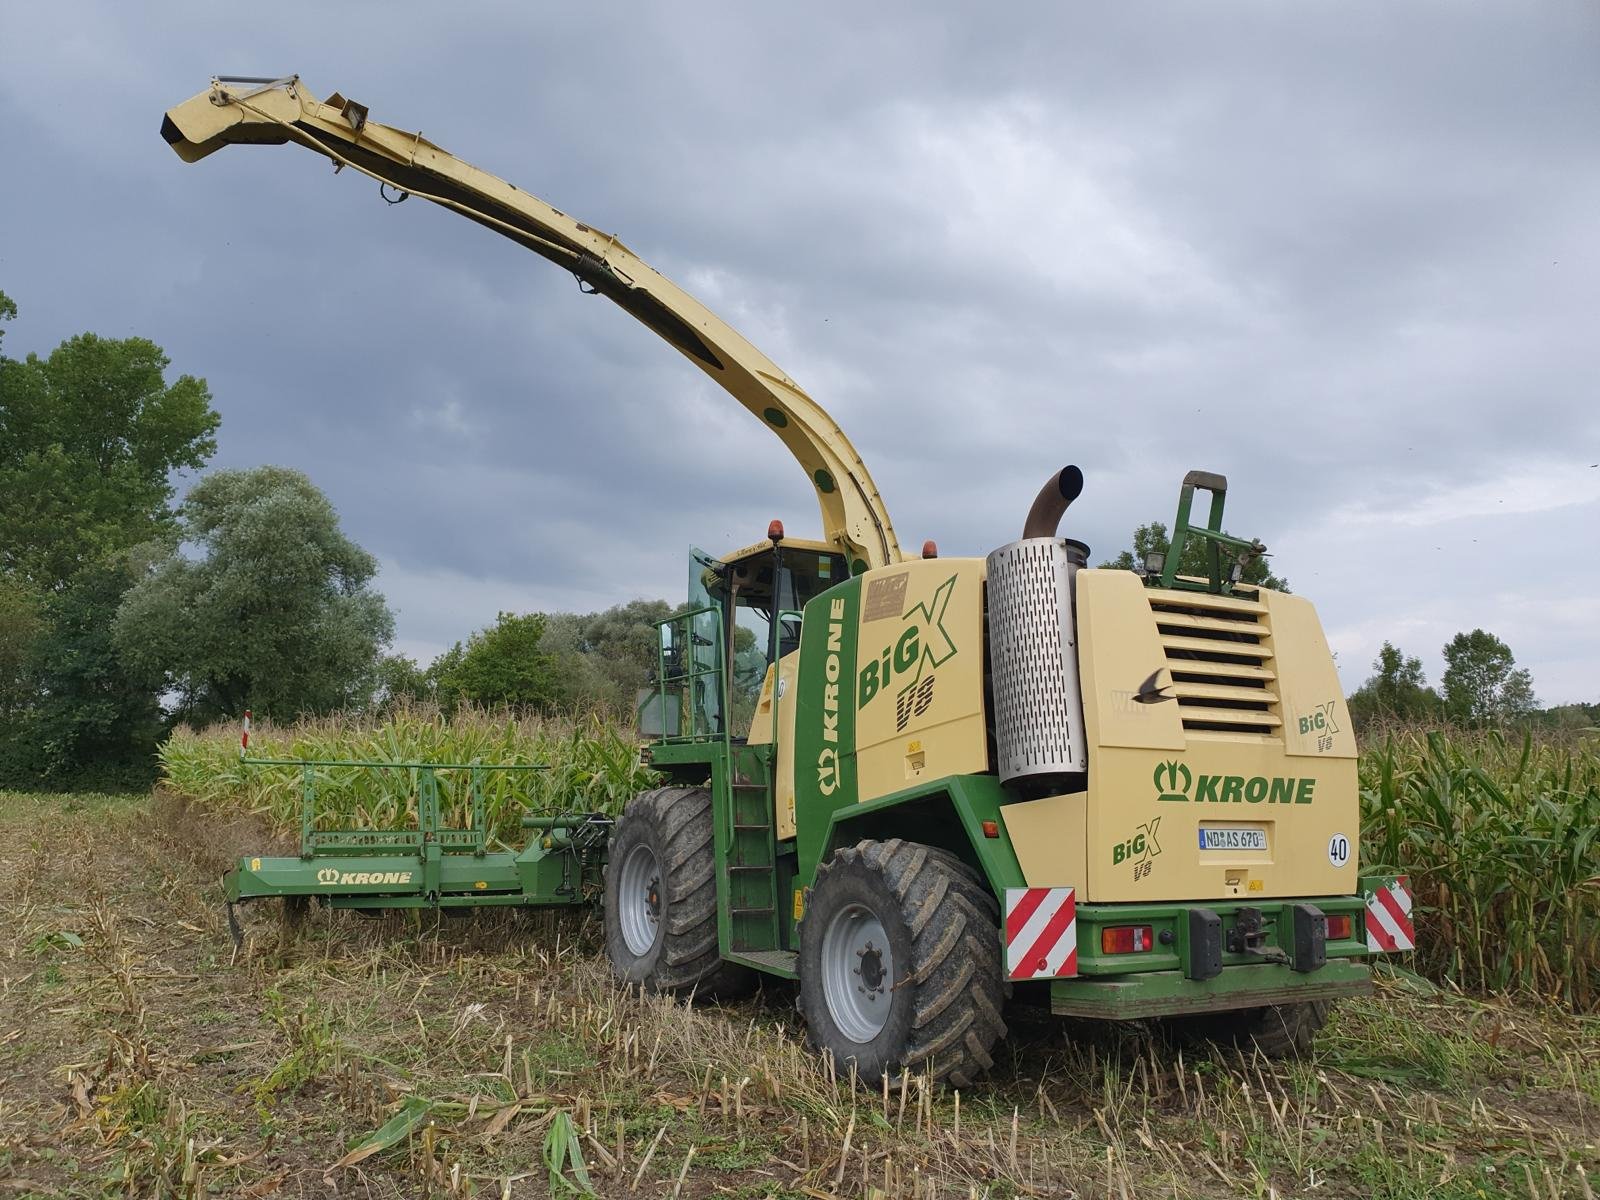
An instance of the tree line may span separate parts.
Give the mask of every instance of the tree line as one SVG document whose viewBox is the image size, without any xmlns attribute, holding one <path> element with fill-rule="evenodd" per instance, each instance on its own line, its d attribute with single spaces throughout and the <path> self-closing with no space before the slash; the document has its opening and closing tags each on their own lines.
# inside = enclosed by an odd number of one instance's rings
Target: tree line
<svg viewBox="0 0 1600 1200">
<path fill-rule="evenodd" d="M 300 715 L 368 709 L 408 698 L 512 704 L 542 710 L 631 706 L 655 659 L 653 622 L 669 614 L 666 602 L 645 600 L 590 614 L 507 614 L 424 668 L 390 652 L 394 617 L 374 583 L 377 561 L 342 532 L 333 505 L 302 472 L 278 466 L 208 471 L 177 501 L 174 478 L 203 471 L 216 451 L 220 421 L 204 378 L 170 374 L 168 356 L 148 339 L 75 335 L 45 355 L 7 356 L 3 338 L 19 307 L 0 291 L 0 787 L 120 788 L 148 785 L 155 771 L 155 749 L 172 725 L 237 719 L 248 708 L 286 721 Z"/>
</svg>

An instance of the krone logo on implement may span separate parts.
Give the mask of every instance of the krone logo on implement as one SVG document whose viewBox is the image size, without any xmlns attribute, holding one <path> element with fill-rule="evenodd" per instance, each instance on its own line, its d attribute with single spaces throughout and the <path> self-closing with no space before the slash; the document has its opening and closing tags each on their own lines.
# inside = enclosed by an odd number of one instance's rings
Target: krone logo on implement
<svg viewBox="0 0 1600 1200">
<path fill-rule="evenodd" d="M 317 882 L 323 886 L 344 885 L 406 885 L 411 883 L 413 872 L 409 871 L 369 872 L 341 872 L 334 868 L 322 868 L 317 873 Z"/>
<path fill-rule="evenodd" d="M 826 743 L 816 758 L 818 788 L 822 795 L 831 796 L 839 786 L 839 765 L 837 745 L 839 741 L 839 683 L 841 672 L 842 633 L 846 607 L 844 599 L 838 598 L 830 602 L 824 674 L 822 741 Z"/>
</svg>

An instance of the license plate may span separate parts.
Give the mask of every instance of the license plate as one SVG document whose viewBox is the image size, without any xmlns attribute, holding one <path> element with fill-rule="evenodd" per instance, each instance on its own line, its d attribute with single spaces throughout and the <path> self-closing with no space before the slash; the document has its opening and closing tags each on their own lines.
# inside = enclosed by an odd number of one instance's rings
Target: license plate
<svg viewBox="0 0 1600 1200">
<path fill-rule="evenodd" d="M 1268 848 L 1266 830 L 1255 829 L 1219 828 L 1201 827 L 1199 831 L 1199 846 L 1203 850 L 1246 851 L 1264 851 Z"/>
</svg>

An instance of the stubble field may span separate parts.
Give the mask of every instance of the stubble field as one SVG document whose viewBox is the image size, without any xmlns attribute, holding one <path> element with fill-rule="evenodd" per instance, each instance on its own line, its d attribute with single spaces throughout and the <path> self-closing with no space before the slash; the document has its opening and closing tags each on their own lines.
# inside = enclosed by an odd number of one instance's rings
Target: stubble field
<svg viewBox="0 0 1600 1200">
<path fill-rule="evenodd" d="M 1071 1196 L 1586 1197 L 1600 1157 L 1600 1022 L 1562 1006 L 1475 1001 L 1398 974 L 1381 979 L 1377 996 L 1342 1007 L 1311 1061 L 1285 1065 L 1166 1045 L 1145 1026 L 1099 1027 L 1012 1014 L 1012 1034 L 988 1085 L 959 1096 L 904 1078 L 882 1093 L 857 1090 L 804 1053 L 790 995 L 779 989 L 726 1008 L 627 994 L 609 984 L 592 919 L 491 915 L 445 922 L 318 912 L 291 938 L 266 905 L 248 914 L 244 948 L 231 945 L 215 881 L 231 856 L 275 836 L 261 817 L 218 815 L 162 793 L 150 798 L 0 795 L 0 1193 L 28 1196 L 569 1196 L 642 1197 Z"/>
</svg>

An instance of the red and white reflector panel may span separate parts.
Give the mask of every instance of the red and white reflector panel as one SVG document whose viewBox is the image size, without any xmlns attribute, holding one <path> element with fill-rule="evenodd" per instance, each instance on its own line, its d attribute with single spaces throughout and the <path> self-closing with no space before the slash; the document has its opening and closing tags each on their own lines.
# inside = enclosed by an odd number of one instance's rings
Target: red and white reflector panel
<svg viewBox="0 0 1600 1200">
<path fill-rule="evenodd" d="M 1375 952 L 1395 952 L 1415 949 L 1415 932 L 1412 917 L 1413 899 L 1409 889 L 1407 876 L 1385 880 L 1366 896 L 1366 929 L 1368 950 Z"/>
<path fill-rule="evenodd" d="M 1077 976 L 1077 938 L 1075 893 L 1072 887 L 1008 888 L 1005 893 L 1005 940 L 1007 977 L 1016 980 L 1059 978 Z"/>
<path fill-rule="evenodd" d="M 240 750 L 240 757 L 245 758 L 248 752 L 251 724 L 251 710 L 246 710 L 243 717 Z"/>
</svg>

